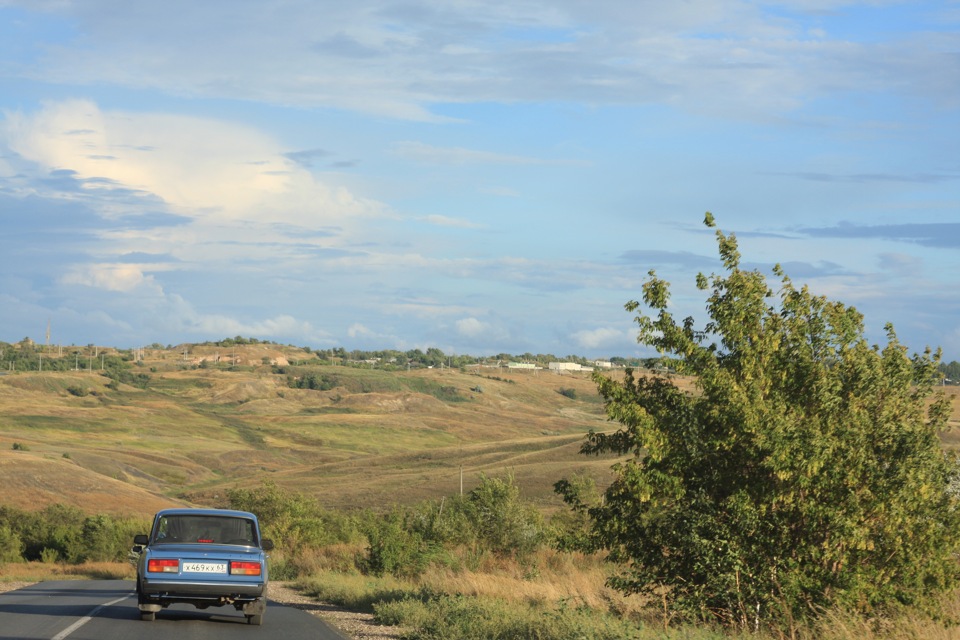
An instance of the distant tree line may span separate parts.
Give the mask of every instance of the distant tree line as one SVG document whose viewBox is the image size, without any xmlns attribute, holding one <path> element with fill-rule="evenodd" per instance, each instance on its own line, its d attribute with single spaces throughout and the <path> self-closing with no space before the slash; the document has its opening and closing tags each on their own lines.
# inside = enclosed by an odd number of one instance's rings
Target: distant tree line
<svg viewBox="0 0 960 640">
<path fill-rule="evenodd" d="M 251 345 L 266 345 L 299 349 L 318 358 L 318 364 L 346 364 L 391 369 L 446 367 L 462 369 L 469 366 L 505 364 L 513 362 L 531 363 L 546 368 L 550 362 L 572 362 L 590 367 L 596 360 L 573 354 L 562 356 L 526 352 L 522 354 L 500 353 L 488 356 L 475 356 L 467 354 L 447 354 L 437 348 L 401 350 L 348 350 L 343 347 L 316 349 L 306 346 L 284 345 L 268 340 L 239 336 L 217 340 L 178 346 L 153 343 L 148 348 L 158 350 L 170 350 L 196 346 L 212 346 L 224 348 Z M 104 356 L 103 361 L 91 363 L 91 353 L 95 345 L 59 347 L 55 356 L 52 348 L 40 345 L 25 337 L 20 342 L 12 344 L 0 341 L 0 368 L 5 370 L 36 371 L 68 371 L 77 368 L 84 370 L 103 364 L 105 368 L 115 370 L 109 377 L 118 378 L 117 372 L 134 362 L 134 350 L 115 350 Z M 607 359 L 615 367 L 669 370 L 684 373 L 683 359 L 660 356 L 648 358 L 613 356 Z M 940 363 L 939 369 L 945 378 L 960 382 L 960 362 Z"/>
<path fill-rule="evenodd" d="M 77 346 L 57 347 L 55 356 L 52 348 L 40 346 L 26 338 L 15 345 L 0 341 L 0 366 L 4 371 L 64 372 L 77 370 L 82 371 L 95 371 L 111 380 L 106 386 L 115 389 L 121 383 L 145 389 L 151 378 L 149 374 L 135 371 L 136 364 L 132 350 L 104 352 L 91 345 L 82 348 Z M 69 389 L 75 395 L 80 395 Z"/>
<path fill-rule="evenodd" d="M 473 366 L 506 365 L 510 363 L 531 363 L 546 369 L 550 362 L 573 362 L 589 367 L 597 360 L 573 354 L 562 356 L 526 352 L 522 354 L 499 353 L 487 356 L 477 356 L 466 354 L 448 354 L 437 348 L 402 350 L 348 350 L 343 347 L 316 349 L 306 346 L 282 345 L 271 341 L 250 337 L 236 336 L 215 341 L 178 345 L 150 344 L 148 348 L 156 350 L 177 350 L 199 346 L 226 348 L 238 346 L 263 345 L 300 349 L 316 358 L 316 364 L 336 364 L 397 370 L 411 368 L 449 368 L 462 369 Z M 79 347 L 75 346 L 54 348 L 36 344 L 27 337 L 15 344 L 0 342 L 0 367 L 6 370 L 29 371 L 66 371 L 75 369 L 101 368 L 120 370 L 124 363 L 133 363 L 135 359 L 133 350 L 112 351 L 100 361 L 92 363 L 90 358 L 95 346 Z M 615 356 L 608 359 L 614 366 L 639 368 L 672 367 L 662 362 L 662 358 L 629 358 Z"/>
<path fill-rule="evenodd" d="M 952 361 L 948 364 L 944 363 L 940 363 L 940 370 L 946 378 L 956 383 L 960 383 L 960 362 Z"/>
</svg>

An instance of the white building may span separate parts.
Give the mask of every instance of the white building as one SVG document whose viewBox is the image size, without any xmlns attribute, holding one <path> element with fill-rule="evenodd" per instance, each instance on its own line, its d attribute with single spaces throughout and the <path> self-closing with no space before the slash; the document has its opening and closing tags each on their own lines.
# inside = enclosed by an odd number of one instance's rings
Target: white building
<svg viewBox="0 0 960 640">
<path fill-rule="evenodd" d="M 548 370 L 559 371 L 580 371 L 584 370 L 584 367 L 578 363 L 564 362 L 552 362 L 548 364 Z"/>
</svg>

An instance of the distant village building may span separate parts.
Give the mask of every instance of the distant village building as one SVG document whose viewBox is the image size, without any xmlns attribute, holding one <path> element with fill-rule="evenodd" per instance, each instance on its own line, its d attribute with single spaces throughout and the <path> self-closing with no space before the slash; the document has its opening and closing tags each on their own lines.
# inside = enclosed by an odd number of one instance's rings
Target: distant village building
<svg viewBox="0 0 960 640">
<path fill-rule="evenodd" d="M 507 365 L 508 369 L 538 369 L 537 365 L 534 363 L 530 363 L 509 362 Z"/>
<path fill-rule="evenodd" d="M 601 361 L 599 360 L 594 362 L 594 367 L 602 369 L 613 369 L 613 364 L 608 361 Z"/>
<path fill-rule="evenodd" d="M 583 366 L 578 363 L 566 362 L 552 362 L 547 365 L 549 370 L 561 372 L 564 371 L 581 371 L 585 370 Z"/>
</svg>

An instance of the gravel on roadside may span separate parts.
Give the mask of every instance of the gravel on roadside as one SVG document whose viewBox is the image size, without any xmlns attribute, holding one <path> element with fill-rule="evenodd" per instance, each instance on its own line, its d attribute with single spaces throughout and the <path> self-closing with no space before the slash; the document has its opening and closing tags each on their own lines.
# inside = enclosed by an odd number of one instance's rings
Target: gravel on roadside
<svg viewBox="0 0 960 640">
<path fill-rule="evenodd" d="M 401 628 L 375 624 L 372 614 L 353 612 L 328 603 L 323 603 L 304 595 L 286 582 L 270 581 L 268 588 L 268 596 L 270 600 L 303 610 L 322 619 L 353 640 L 399 640 L 401 636 Z"/>
<path fill-rule="evenodd" d="M 0 593 L 1 593 L 26 587 L 37 583 L 35 582 L 24 582 L 0 582 Z"/>
</svg>

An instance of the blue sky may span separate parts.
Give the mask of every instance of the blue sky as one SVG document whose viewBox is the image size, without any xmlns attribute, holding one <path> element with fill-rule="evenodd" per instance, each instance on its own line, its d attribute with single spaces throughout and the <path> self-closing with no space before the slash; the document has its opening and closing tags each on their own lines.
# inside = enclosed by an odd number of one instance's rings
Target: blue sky
<svg viewBox="0 0 960 640">
<path fill-rule="evenodd" d="M 0 340 L 44 339 L 48 321 L 53 344 L 134 346 L 212 340 L 238 335 L 318 348 L 379 349 L 435 348 L 465 354 L 646 355 L 623 303 L 637 298 L 650 268 L 673 284 L 673 313 L 706 322 L 703 296 L 694 286 L 696 272 L 721 272 L 712 233 L 701 225 L 705 210 L 713 212 L 721 229 L 737 234 L 746 266 L 768 272 L 779 261 L 793 281 L 863 312 L 870 341 L 882 344 L 888 321 L 911 351 L 941 346 L 948 361 L 960 356 L 960 3 L 815 0 L 654 2 L 642 0 L 397 1 L 233 0 L 134 2 L 127 0 L 0 0 Z"/>
</svg>

